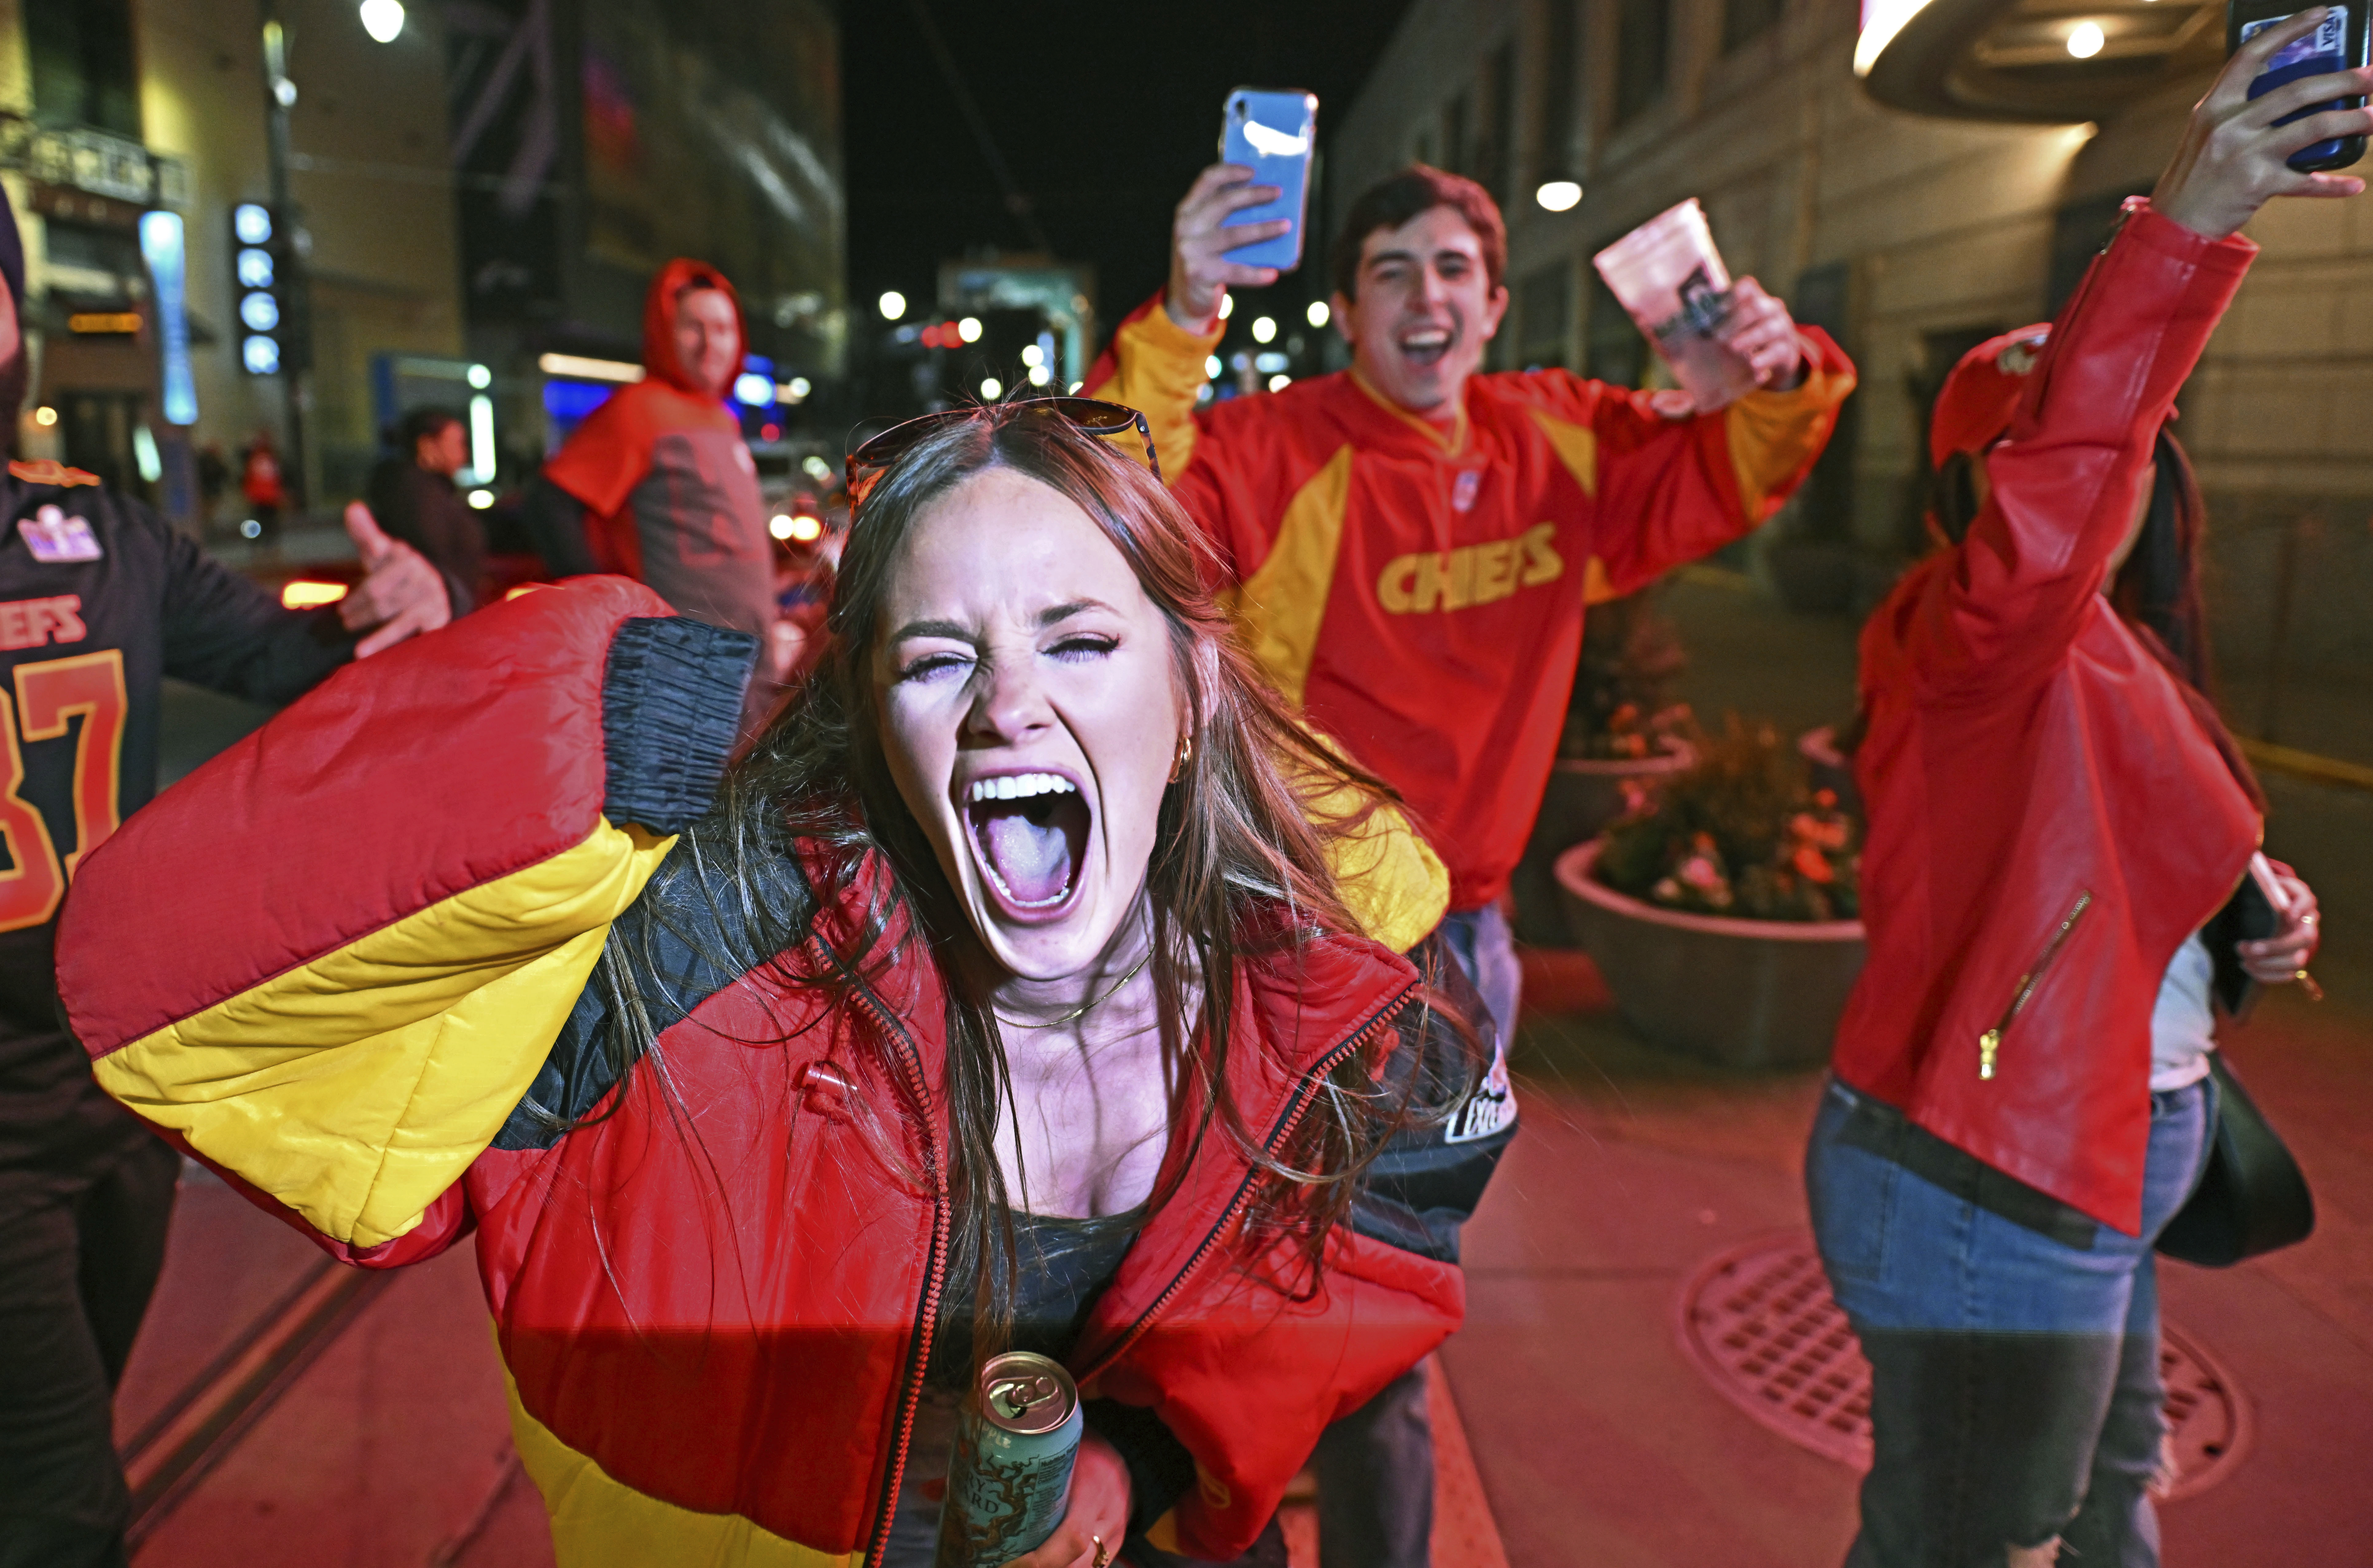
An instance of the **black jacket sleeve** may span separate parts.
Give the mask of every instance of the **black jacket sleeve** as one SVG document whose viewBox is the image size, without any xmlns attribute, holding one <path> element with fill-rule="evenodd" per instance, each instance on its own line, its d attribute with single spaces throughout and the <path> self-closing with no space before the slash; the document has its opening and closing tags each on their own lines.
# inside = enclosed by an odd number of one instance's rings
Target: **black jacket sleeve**
<svg viewBox="0 0 2373 1568">
<path fill-rule="evenodd" d="M 333 608 L 298 611 L 284 610 L 268 591 L 213 560 L 189 537 L 144 516 L 143 519 L 164 536 L 163 666 L 165 674 L 244 699 L 275 705 L 289 703 L 351 658 L 357 638 L 344 630 Z"/>
</svg>

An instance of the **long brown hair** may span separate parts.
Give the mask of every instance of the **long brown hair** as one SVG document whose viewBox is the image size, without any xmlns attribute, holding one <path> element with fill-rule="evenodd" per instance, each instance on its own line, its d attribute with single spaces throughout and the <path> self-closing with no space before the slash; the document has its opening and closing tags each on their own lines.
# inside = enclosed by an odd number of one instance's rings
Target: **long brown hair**
<svg viewBox="0 0 2373 1568">
<path fill-rule="evenodd" d="M 918 442 L 868 491 L 852 528 L 827 619 L 828 649 L 813 675 L 728 779 L 715 813 L 686 838 L 732 889 L 765 886 L 760 861 L 798 850 L 814 902 L 789 920 L 752 902 L 733 912 L 753 954 L 797 985 L 825 987 L 841 1003 L 916 944 L 941 979 L 946 1000 L 947 1189 L 955 1210 L 949 1277 L 973 1280 L 981 1336 L 996 1337 L 1010 1316 L 1014 1248 L 995 1138 L 1013 1092 L 986 978 L 993 970 L 926 836 L 894 788 L 880 732 L 874 674 L 884 600 L 906 543 L 932 504 L 976 473 L 1003 467 L 1038 481 L 1079 505 L 1117 550 L 1165 621 L 1191 726 L 1192 755 L 1162 799 L 1147 885 L 1161 1044 L 1174 1086 L 1174 1119 L 1196 1105 L 1195 1146 L 1216 1127 L 1264 1173 L 1249 1215 L 1248 1244 L 1291 1235 L 1312 1283 L 1330 1230 L 1348 1214 L 1357 1179 L 1394 1132 L 1448 1114 L 1479 1074 L 1470 1026 L 1455 1009 L 1426 995 L 1467 1060 L 1450 1074 L 1406 1074 L 1398 1089 L 1380 1087 L 1376 1059 L 1355 1054 L 1336 1068 L 1284 1148 L 1268 1153 L 1230 1088 L 1236 979 L 1245 959 L 1292 964 L 1300 946 L 1324 934 L 1357 931 L 1335 888 L 1327 853 L 1330 839 L 1361 831 L 1389 789 L 1305 732 L 1235 645 L 1212 594 L 1209 544 L 1155 478 L 1098 439 L 1023 403 L 984 408 Z M 831 947 L 820 969 L 796 951 L 815 908 L 858 909 L 856 937 Z M 629 998 L 613 1055 L 649 1052 L 655 1044 Z M 633 983 L 605 952 L 609 986 Z M 879 1040 L 883 1082 L 901 1082 Z M 1201 999 L 1201 1028 L 1188 1027 L 1187 1008 Z M 1349 809 L 1314 810 L 1325 799 L 1350 799 Z M 906 1115 L 928 1121 L 930 1108 L 908 1104 Z M 1158 1209 L 1175 1177 L 1149 1201 Z"/>
</svg>

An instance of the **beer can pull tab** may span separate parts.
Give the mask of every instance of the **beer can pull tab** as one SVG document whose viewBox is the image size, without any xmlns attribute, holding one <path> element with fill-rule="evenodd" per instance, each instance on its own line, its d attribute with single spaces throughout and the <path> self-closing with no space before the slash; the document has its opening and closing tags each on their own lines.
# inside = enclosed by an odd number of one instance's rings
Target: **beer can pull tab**
<svg viewBox="0 0 2373 1568">
<path fill-rule="evenodd" d="M 992 1391 L 992 1399 L 1009 1419 L 1024 1415 L 1034 1407 L 1055 1398 L 1059 1391 L 1052 1378 L 1042 1374 L 1005 1381 Z"/>
</svg>

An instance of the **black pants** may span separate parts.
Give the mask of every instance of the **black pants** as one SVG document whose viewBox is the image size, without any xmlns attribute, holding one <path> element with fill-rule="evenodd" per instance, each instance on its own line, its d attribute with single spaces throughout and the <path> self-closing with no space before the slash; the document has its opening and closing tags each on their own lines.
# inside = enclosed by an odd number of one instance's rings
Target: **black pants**
<svg viewBox="0 0 2373 1568">
<path fill-rule="evenodd" d="M 129 1500 L 113 1440 L 111 1402 L 161 1267 L 181 1159 L 163 1143 L 145 1140 L 84 1169 L 0 1168 L 0 1568 L 97 1568 L 123 1564 Z"/>
</svg>

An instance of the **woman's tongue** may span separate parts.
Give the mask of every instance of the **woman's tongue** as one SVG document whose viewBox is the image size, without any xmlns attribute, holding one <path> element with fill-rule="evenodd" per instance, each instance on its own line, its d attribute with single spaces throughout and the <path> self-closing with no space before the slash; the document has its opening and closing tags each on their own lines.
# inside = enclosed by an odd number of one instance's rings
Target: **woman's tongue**
<svg viewBox="0 0 2373 1568">
<path fill-rule="evenodd" d="M 999 802 L 979 808 L 976 835 L 991 869 L 1008 894 L 1024 906 L 1047 905 L 1060 899 L 1069 887 L 1072 872 L 1072 854 L 1069 836 L 1060 822 L 1058 813 L 1021 802 Z"/>
</svg>

